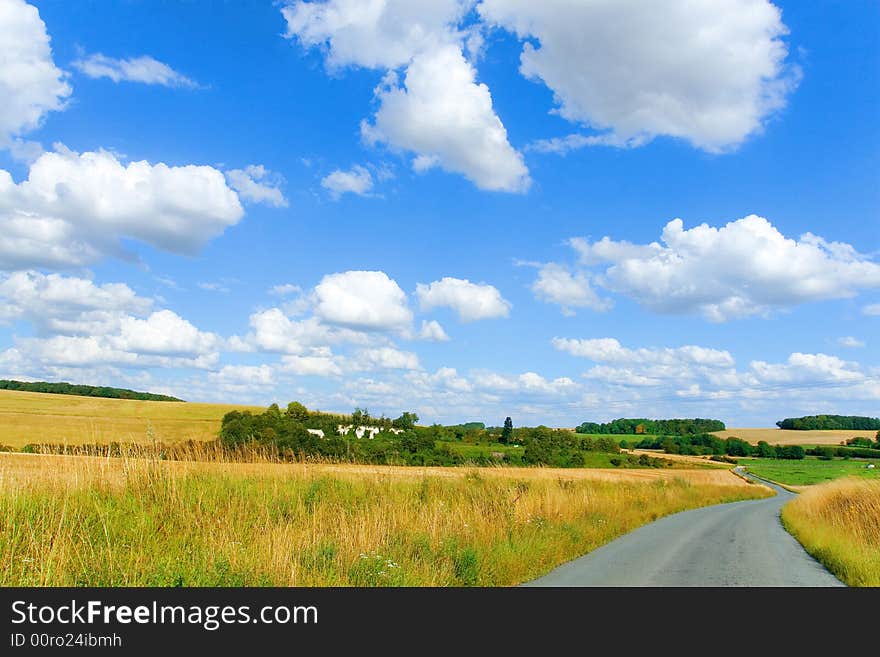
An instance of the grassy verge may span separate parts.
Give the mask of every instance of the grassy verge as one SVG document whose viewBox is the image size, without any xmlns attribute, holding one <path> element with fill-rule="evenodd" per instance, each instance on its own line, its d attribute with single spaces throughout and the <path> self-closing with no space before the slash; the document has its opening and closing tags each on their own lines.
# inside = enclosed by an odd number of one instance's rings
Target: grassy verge
<svg viewBox="0 0 880 657">
<path fill-rule="evenodd" d="M 589 479 L 585 469 L 568 479 L 564 470 L 433 469 L 253 464 L 190 464 L 144 460 L 10 455 L 0 459 L 0 586 L 98 586 L 379 585 L 509 585 L 525 581 L 660 516 L 690 508 L 766 495 L 764 487 L 744 485 L 724 471 L 644 471 L 599 472 L 604 479 Z"/>
<path fill-rule="evenodd" d="M 842 459 L 824 460 L 812 457 L 808 457 L 802 460 L 758 459 L 740 458 L 740 464 L 746 467 L 748 471 L 758 476 L 788 485 L 797 486 L 812 485 L 826 482 L 843 477 L 853 476 L 875 481 L 880 480 L 880 473 L 877 468 L 873 469 L 866 469 L 867 461 Z"/>
<path fill-rule="evenodd" d="M 811 554 L 839 578 L 850 586 L 880 586 L 880 481 L 869 481 L 857 479 L 843 479 L 811 488 L 804 492 L 782 509 L 782 523 Z"/>
</svg>

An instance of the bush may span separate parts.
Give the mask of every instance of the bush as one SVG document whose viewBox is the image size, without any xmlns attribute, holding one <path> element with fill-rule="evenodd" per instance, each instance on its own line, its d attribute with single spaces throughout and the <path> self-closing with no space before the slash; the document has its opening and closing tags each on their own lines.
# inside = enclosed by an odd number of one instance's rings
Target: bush
<svg viewBox="0 0 880 657">
<path fill-rule="evenodd" d="M 805 458 L 805 452 L 804 448 L 798 445 L 788 445 L 786 446 L 777 446 L 776 450 L 777 454 L 777 458 L 789 460 L 801 460 Z"/>
</svg>

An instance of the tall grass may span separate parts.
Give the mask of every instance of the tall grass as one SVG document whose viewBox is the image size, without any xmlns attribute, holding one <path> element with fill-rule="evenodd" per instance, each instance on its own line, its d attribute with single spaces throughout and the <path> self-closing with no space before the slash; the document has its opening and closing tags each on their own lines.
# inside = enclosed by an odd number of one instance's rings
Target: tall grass
<svg viewBox="0 0 880 657">
<path fill-rule="evenodd" d="M 673 512 L 704 505 L 765 495 L 766 488 L 722 482 L 725 472 L 697 471 L 692 481 L 664 470 L 652 479 L 598 481 L 560 478 L 552 471 L 430 470 L 349 466 L 179 463 L 150 459 L 65 457 L 16 455 L 0 458 L 0 586 L 176 586 L 224 586 L 257 585 L 308 586 L 510 585 L 531 579 L 644 523 Z"/>
<path fill-rule="evenodd" d="M 850 586 L 880 586 L 880 481 L 870 481 L 847 478 L 811 487 L 783 508 L 782 519 L 785 526 L 807 550 L 839 578 Z"/>
</svg>

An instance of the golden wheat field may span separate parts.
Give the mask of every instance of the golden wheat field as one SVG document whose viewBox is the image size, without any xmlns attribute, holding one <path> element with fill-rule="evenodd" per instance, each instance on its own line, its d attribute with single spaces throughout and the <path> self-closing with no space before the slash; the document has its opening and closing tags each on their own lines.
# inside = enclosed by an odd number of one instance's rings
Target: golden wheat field
<svg viewBox="0 0 880 657">
<path fill-rule="evenodd" d="M 880 586 L 880 481 L 847 478 L 805 488 L 798 497 L 783 508 L 782 519 L 785 526 L 802 544 L 806 549 L 840 579 L 851 586 Z"/>
<path fill-rule="evenodd" d="M 756 444 L 760 441 L 765 441 L 772 445 L 837 445 L 852 437 L 865 437 L 873 439 L 876 435 L 877 431 L 855 430 L 808 430 L 804 431 L 786 430 L 775 428 L 732 428 L 725 431 L 713 432 L 716 436 L 725 439 L 732 436 L 740 438 L 752 444 Z"/>
<path fill-rule="evenodd" d="M 546 469 L 436 468 L 249 463 L 183 463 L 143 459 L 0 454 L 0 586 L 134 586 L 232 586 L 255 585 L 302 586 L 389 586 L 510 585 L 532 579 L 643 524 L 670 513 L 711 504 L 767 496 L 769 489 L 746 483 L 726 470 L 579 471 Z"/>
<path fill-rule="evenodd" d="M 0 390 L 0 444 L 19 448 L 27 444 L 44 442 L 73 444 L 123 442 L 172 442 L 189 439 L 207 440 L 216 438 L 223 415 L 231 410 L 263 410 L 252 407 L 217 404 L 108 399 L 67 395 Z"/>
</svg>

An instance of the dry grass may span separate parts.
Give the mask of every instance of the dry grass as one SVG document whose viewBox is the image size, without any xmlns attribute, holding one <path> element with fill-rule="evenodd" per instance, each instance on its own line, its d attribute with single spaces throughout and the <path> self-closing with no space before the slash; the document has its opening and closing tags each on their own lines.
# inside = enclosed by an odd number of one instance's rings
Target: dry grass
<svg viewBox="0 0 880 657">
<path fill-rule="evenodd" d="M 784 525 L 804 546 L 807 550 L 839 578 L 850 586 L 880 586 L 880 482 L 854 479 L 842 479 L 824 484 L 812 486 L 783 508 L 782 517 Z"/>
<path fill-rule="evenodd" d="M 97 458 L 8 454 L 0 456 L 0 585 L 99 585 L 118 586 L 141 585 L 510 585 L 533 578 L 642 524 L 669 513 L 708 504 L 767 495 L 766 488 L 744 483 L 726 470 L 591 471 L 540 469 L 460 469 L 256 463 L 182 463 L 123 458 Z"/>
<path fill-rule="evenodd" d="M 752 444 L 756 444 L 760 441 L 765 441 L 772 445 L 837 445 L 852 437 L 865 437 L 873 439 L 877 432 L 862 430 L 816 430 L 800 431 L 765 428 L 732 428 L 725 431 L 713 432 L 713 434 L 724 439 L 733 436 L 738 437 Z"/>
<path fill-rule="evenodd" d="M 169 443 L 184 440 L 208 440 L 216 438 L 223 415 L 231 410 L 265 410 L 252 407 L 215 404 L 146 401 L 111 399 L 16 391 L 0 390 L 0 444 L 19 448 L 29 443 L 65 443 L 70 444 L 156 441 Z"/>
</svg>

